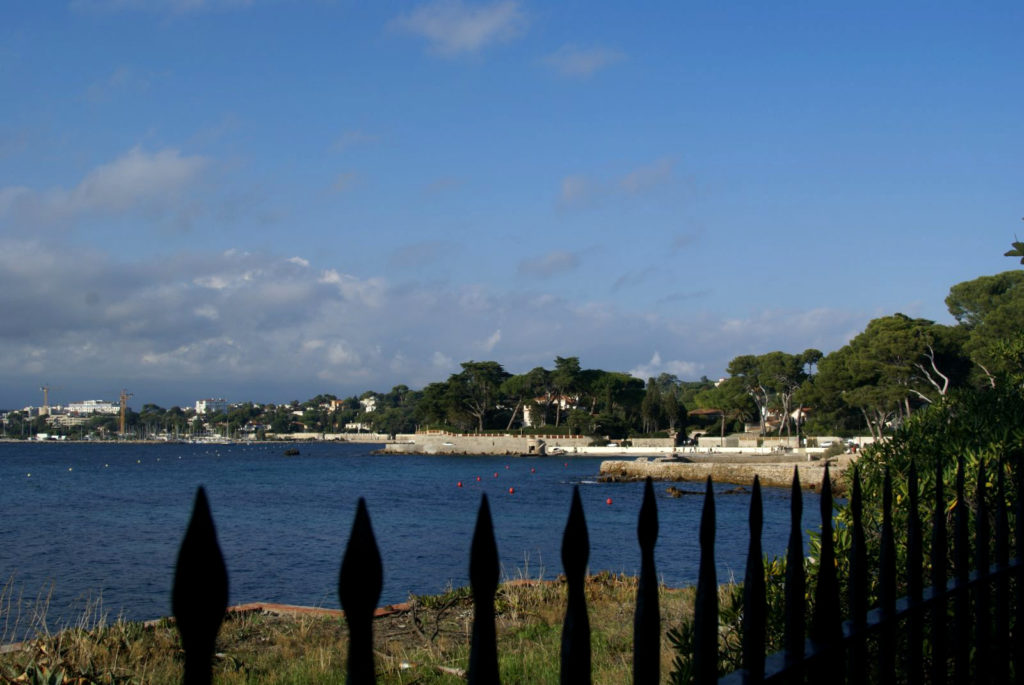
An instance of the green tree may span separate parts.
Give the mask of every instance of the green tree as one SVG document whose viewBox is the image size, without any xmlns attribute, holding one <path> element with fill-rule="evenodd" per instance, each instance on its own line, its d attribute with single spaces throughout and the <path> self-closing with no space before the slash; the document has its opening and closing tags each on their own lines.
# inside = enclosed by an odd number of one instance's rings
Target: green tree
<svg viewBox="0 0 1024 685">
<path fill-rule="evenodd" d="M 643 422 L 642 429 L 644 433 L 652 433 L 658 431 L 663 417 L 663 406 L 661 389 L 653 377 L 648 379 L 645 395 L 641 405 L 641 414 Z"/>
<path fill-rule="evenodd" d="M 569 357 L 565 358 L 558 356 L 555 360 L 555 368 L 551 376 L 551 381 L 557 395 L 556 400 L 556 414 L 555 427 L 560 426 L 561 414 L 564 404 L 575 405 L 575 394 L 579 391 L 581 369 L 578 357 Z"/>
<path fill-rule="evenodd" d="M 966 338 L 963 343 L 964 352 L 981 370 L 988 384 L 993 385 L 996 377 L 1022 370 L 1012 368 L 1013 360 L 1000 352 L 1000 345 L 1024 329 L 1024 271 L 1016 270 L 979 278 L 954 285 L 945 301 L 950 312 L 960 324 Z"/>
<path fill-rule="evenodd" d="M 770 391 L 762 381 L 759 357 L 752 355 L 741 355 L 736 357 L 729 363 L 727 370 L 731 377 L 736 379 L 745 392 L 749 395 L 756 406 L 761 435 L 765 435 L 766 429 L 765 420 L 770 399 Z"/>
<path fill-rule="evenodd" d="M 724 439 L 726 422 L 730 420 L 746 420 L 752 417 L 759 409 L 741 379 L 737 378 L 731 378 L 722 382 L 717 386 L 711 386 L 696 394 L 693 401 L 699 409 L 719 411 L 721 444 L 724 444 Z"/>
<path fill-rule="evenodd" d="M 463 370 L 458 374 L 453 375 L 449 380 L 459 403 L 465 411 L 476 420 L 478 433 L 483 431 L 486 416 L 495 406 L 501 385 L 509 375 L 498 362 L 492 361 L 479 362 L 469 361 L 461 364 Z"/>
<path fill-rule="evenodd" d="M 543 378 L 546 373 L 544 369 L 539 367 L 525 374 L 508 376 L 501 384 L 499 391 L 500 395 L 507 401 L 515 403 L 506 426 L 506 431 L 510 430 L 518 415 L 520 416 L 522 408 L 544 392 L 544 385 Z"/>
</svg>

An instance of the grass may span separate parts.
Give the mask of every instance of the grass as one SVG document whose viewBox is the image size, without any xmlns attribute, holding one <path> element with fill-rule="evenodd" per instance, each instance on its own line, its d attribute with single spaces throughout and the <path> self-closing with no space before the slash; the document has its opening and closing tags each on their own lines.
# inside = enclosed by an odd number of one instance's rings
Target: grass
<svg viewBox="0 0 1024 685">
<path fill-rule="evenodd" d="M 174 622 L 166 619 L 148 624 L 119 620 L 108 622 L 94 608 L 88 616 L 95 624 L 78 626 L 53 634 L 43 633 L 0 655 L 0 683 L 179 683 L 181 678 L 183 655 Z M 282 615 L 254 611 L 229 614 L 221 628 L 213 671 L 215 683 L 343 683 L 348 631 L 343 619 L 316 615 Z M 438 596 L 411 596 L 408 610 L 375 619 L 374 632 L 378 683 L 462 683 L 467 666 L 473 608 L 469 589 L 457 588 Z M 501 677 L 504 682 L 557 683 L 559 679 L 559 655 L 566 589 L 563 581 L 550 582 L 522 580 L 500 585 L 495 603 Z M 637 581 L 634 577 L 602 573 L 588 578 L 586 592 L 592 633 L 593 683 L 631 682 L 632 623 Z M 692 616 L 693 590 L 660 589 L 663 632 Z M 673 653 L 663 636 L 661 666 L 664 681 L 670 670 Z"/>
</svg>

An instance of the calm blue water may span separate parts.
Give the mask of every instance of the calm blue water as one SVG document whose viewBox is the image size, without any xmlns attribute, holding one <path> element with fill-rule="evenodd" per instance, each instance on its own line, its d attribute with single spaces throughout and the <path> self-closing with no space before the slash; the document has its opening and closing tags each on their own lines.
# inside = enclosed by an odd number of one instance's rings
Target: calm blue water
<svg viewBox="0 0 1024 685">
<path fill-rule="evenodd" d="M 562 571 L 559 551 L 573 486 L 579 483 L 591 541 L 590 570 L 636 573 L 640 564 L 635 525 L 642 494 L 641 484 L 596 484 L 600 459 L 384 456 L 370 454 L 375 445 L 300 445 L 300 457 L 283 457 L 285 446 L 95 445 L 0 444 L 0 584 L 13 577 L 16 589 L 29 598 L 52 585 L 51 618 L 76 618 L 86 597 L 101 597 L 105 611 L 143 620 L 169 614 L 173 567 L 197 486 L 205 485 L 230 576 L 230 600 L 233 604 L 257 601 L 337 607 L 337 575 L 358 497 L 365 496 L 386 571 L 381 604 L 406 600 L 409 593 L 430 594 L 467 583 L 468 550 L 481 493 L 489 496 L 505 576 L 555 577 Z M 656 484 L 661 530 L 656 555 L 660 575 L 669 586 L 696 583 L 701 497 L 669 498 L 664 492 L 668 484 Z M 747 540 L 748 495 L 716 496 L 719 581 L 743 577 Z M 783 554 L 788 534 L 789 489 L 765 489 L 765 554 Z M 810 527 L 817 511 L 817 495 L 805 494 L 805 527 Z M 699 490 L 699 484 L 683 484 L 681 488 Z"/>
</svg>

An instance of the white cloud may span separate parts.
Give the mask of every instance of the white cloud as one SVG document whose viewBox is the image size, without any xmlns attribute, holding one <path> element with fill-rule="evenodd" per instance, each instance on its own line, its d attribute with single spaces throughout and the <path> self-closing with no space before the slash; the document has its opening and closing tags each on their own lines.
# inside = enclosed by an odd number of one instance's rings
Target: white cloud
<svg viewBox="0 0 1024 685">
<path fill-rule="evenodd" d="M 587 178 L 581 175 L 570 175 L 562 178 L 559 201 L 560 205 L 567 207 L 577 206 L 585 203 L 592 193 L 592 184 Z"/>
<path fill-rule="evenodd" d="M 193 279 L 194 283 L 204 288 L 215 290 L 223 290 L 229 287 L 229 280 L 219 275 L 205 275 Z"/>
<path fill-rule="evenodd" d="M 307 267 L 311 264 L 309 261 L 303 258 L 296 256 L 287 259 L 288 262 L 298 265 L 302 267 Z"/>
<path fill-rule="evenodd" d="M 152 213 L 180 213 L 182 195 L 197 185 L 210 162 L 202 156 L 182 156 L 178 150 L 170 148 L 151 153 L 136 146 L 114 161 L 96 167 L 85 176 L 78 185 L 71 189 L 57 188 L 39 191 L 20 186 L 0 187 L 0 214 L 17 214 L 22 220 L 57 221 L 72 219 L 88 214 L 119 215 L 131 210 L 142 209 Z"/>
<path fill-rule="evenodd" d="M 639 166 L 618 177 L 600 179 L 587 176 L 583 174 L 574 174 L 566 176 L 561 180 L 558 205 L 563 208 L 575 208 L 590 207 L 607 198 L 640 196 L 672 181 L 675 162 L 669 158 L 663 158 L 646 165 Z"/>
<path fill-rule="evenodd" d="M 327 350 L 327 359 L 330 364 L 335 365 L 356 365 L 360 363 L 361 359 L 359 354 L 353 350 L 351 346 L 345 340 L 330 344 Z"/>
<path fill-rule="evenodd" d="M 670 159 L 661 159 L 651 164 L 640 167 L 626 174 L 618 183 L 619 187 L 628 194 L 633 195 L 647 191 L 667 181 L 671 177 L 674 164 Z"/>
<path fill-rule="evenodd" d="M 527 19 L 518 2 L 507 0 L 486 4 L 470 4 L 457 0 L 435 0 L 421 5 L 412 11 L 395 19 L 391 24 L 397 29 L 423 37 L 428 40 L 433 51 L 446 56 L 476 52 L 491 44 L 510 41 L 525 31 Z"/>
<path fill-rule="evenodd" d="M 629 371 L 629 375 L 646 380 L 652 377 L 656 377 L 663 373 L 673 374 L 682 379 L 690 379 L 695 378 L 701 369 L 701 365 L 695 362 L 677 360 L 663 361 L 659 352 L 655 351 L 648 363 L 639 365 Z"/>
<path fill-rule="evenodd" d="M 335 192 L 345 192 L 351 190 L 359 180 L 359 175 L 355 172 L 345 172 L 338 175 L 333 183 L 332 188 Z"/>
<path fill-rule="evenodd" d="M 353 147 L 377 142 L 378 137 L 360 130 L 349 130 L 341 134 L 334 144 L 334 150 L 338 152 L 343 152 Z"/>
<path fill-rule="evenodd" d="M 492 352 L 495 347 L 501 339 L 501 330 L 497 328 L 494 333 L 485 340 L 481 345 L 482 350 L 488 353 Z"/>
<path fill-rule="evenodd" d="M 455 363 L 452 357 L 446 355 L 436 350 L 431 357 L 431 364 L 437 369 L 446 371 L 455 368 Z M 438 380 L 443 380 L 439 378 Z"/>
<path fill-rule="evenodd" d="M 86 92 L 87 99 L 93 102 L 103 101 L 118 92 L 128 92 L 138 94 L 145 92 L 150 88 L 152 78 L 151 74 L 141 72 L 130 66 L 123 65 L 116 68 L 108 77 L 89 86 Z"/>
<path fill-rule="evenodd" d="M 617 50 L 597 47 L 591 48 L 582 48 L 572 45 L 566 45 L 543 59 L 544 63 L 551 67 L 561 75 L 569 77 L 588 77 L 600 70 L 625 59 L 625 54 Z"/>
<path fill-rule="evenodd" d="M 546 278 L 575 269 L 579 264 L 579 259 L 576 254 L 565 251 L 553 251 L 536 258 L 522 260 L 517 267 L 521 275 Z"/>
<path fill-rule="evenodd" d="M 167 396 L 171 388 L 234 384 L 255 400 L 280 401 L 322 392 L 355 393 L 404 383 L 414 388 L 446 378 L 461 362 L 500 350 L 497 360 L 517 374 L 539 365 L 550 367 L 556 354 L 579 356 L 586 367 L 630 371 L 641 377 L 667 372 L 686 378 L 719 374 L 734 355 L 772 350 L 837 349 L 871 317 L 837 310 L 774 310 L 728 319 L 706 312 L 671 313 L 619 308 L 599 301 L 578 304 L 548 292 L 521 287 L 505 293 L 478 286 L 413 283 L 397 289 L 380 278 L 307 268 L 294 258 L 233 250 L 210 256 L 185 253 L 138 261 L 115 259 L 90 248 L 68 249 L 56 243 L 0 237 L 0 312 L 19 325 L 0 327 L 0 393 L 11 393 L 14 386 L 37 387 L 41 376 L 67 387 L 78 382 L 85 397 L 125 383 L 141 400 L 167 404 L 190 399 Z M 26 402 L 26 397 L 0 397 L 0 407 Z M 650 350 L 672 349 L 670 360 Z"/>
<path fill-rule="evenodd" d="M 378 278 L 363 280 L 351 275 L 339 273 L 331 268 L 323 272 L 319 279 L 320 283 L 333 285 L 348 300 L 357 300 L 370 307 L 379 307 L 383 296 L 384 284 L 383 280 Z"/>
<path fill-rule="evenodd" d="M 214 321 L 219 318 L 219 313 L 215 306 L 209 305 L 203 305 L 196 308 L 194 311 L 197 316 Z"/>
</svg>

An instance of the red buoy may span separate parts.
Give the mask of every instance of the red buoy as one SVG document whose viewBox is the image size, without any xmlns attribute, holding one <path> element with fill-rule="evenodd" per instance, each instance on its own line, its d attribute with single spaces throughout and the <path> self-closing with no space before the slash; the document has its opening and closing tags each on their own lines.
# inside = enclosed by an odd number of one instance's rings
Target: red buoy
<svg viewBox="0 0 1024 685">
<path fill-rule="evenodd" d="M 505 469 L 508 470 L 510 469 L 510 465 L 505 465 Z"/>
<path fill-rule="evenodd" d="M 532 466 L 530 470 L 532 472 L 530 473 L 535 473 L 535 468 L 532 468 Z"/>
<path fill-rule="evenodd" d="M 494 474 L 495 479 L 496 478 L 498 478 L 498 474 L 496 471 Z"/>
<path fill-rule="evenodd" d="M 606 500 L 606 504 L 608 505 L 612 505 L 613 501 L 612 498 L 607 498 Z"/>
<path fill-rule="evenodd" d="M 567 467 L 568 465 L 567 461 L 565 464 L 564 462 L 564 467 Z"/>
<path fill-rule="evenodd" d="M 463 486 L 462 480 L 457 482 L 457 487 L 462 488 Z"/>
<path fill-rule="evenodd" d="M 515 490 L 514 487 L 510 487 L 509 490 L 509 494 L 514 494 Z"/>
<path fill-rule="evenodd" d="M 477 482 L 480 482 L 481 481 L 481 477 L 479 476 L 476 477 Z"/>
</svg>

